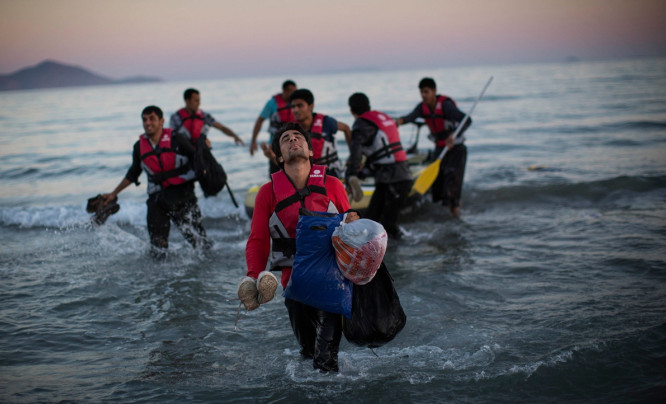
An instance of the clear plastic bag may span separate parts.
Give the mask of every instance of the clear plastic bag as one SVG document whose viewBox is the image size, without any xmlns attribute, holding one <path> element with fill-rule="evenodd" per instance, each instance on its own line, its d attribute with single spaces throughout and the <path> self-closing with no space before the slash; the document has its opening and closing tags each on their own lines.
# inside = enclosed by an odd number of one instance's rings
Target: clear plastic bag
<svg viewBox="0 0 666 404">
<path fill-rule="evenodd" d="M 349 223 L 343 223 L 334 230 L 332 240 L 337 264 L 344 277 L 358 285 L 365 285 L 372 280 L 383 260 L 387 245 L 387 233 L 381 224 L 368 219 L 359 219 Z"/>
</svg>

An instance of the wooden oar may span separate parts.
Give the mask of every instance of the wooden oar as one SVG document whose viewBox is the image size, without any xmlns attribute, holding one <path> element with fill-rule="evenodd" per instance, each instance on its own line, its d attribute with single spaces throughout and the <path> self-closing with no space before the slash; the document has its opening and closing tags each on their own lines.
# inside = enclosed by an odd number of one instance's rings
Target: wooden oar
<svg viewBox="0 0 666 404">
<path fill-rule="evenodd" d="M 440 168 L 441 162 L 444 156 L 449 149 L 449 147 L 445 147 L 441 152 L 437 159 L 422 171 L 418 178 L 414 182 L 410 195 L 417 193 L 423 195 L 428 191 L 436 179 Z M 452 137 L 455 139 L 464 126 L 473 111 L 493 79 L 493 77 L 491 76 L 472 106 L 469 111 L 457 127 Z"/>
</svg>

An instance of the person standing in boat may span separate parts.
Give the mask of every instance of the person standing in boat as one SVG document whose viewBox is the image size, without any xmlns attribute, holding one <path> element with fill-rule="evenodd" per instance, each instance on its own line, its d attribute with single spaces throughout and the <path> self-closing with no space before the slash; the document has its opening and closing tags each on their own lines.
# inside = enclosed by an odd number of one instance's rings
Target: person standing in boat
<svg viewBox="0 0 666 404">
<path fill-rule="evenodd" d="M 279 171 L 279 166 L 276 164 L 274 156 L 269 145 L 272 143 L 273 135 L 286 123 L 295 121 L 291 108 L 290 99 L 291 94 L 297 89 L 296 83 L 291 80 L 287 80 L 282 83 L 282 92 L 274 95 L 268 100 L 260 114 L 257 118 L 253 129 L 252 138 L 249 148 L 251 157 L 258 150 L 257 143 L 257 138 L 261 129 L 262 125 L 265 120 L 269 120 L 269 124 L 268 131 L 270 135 L 268 143 L 262 142 L 260 146 L 264 154 L 269 160 L 269 175 Z"/>
<path fill-rule="evenodd" d="M 435 147 L 431 156 L 434 160 L 445 147 L 449 148 L 443 159 L 438 176 L 432 186 L 432 197 L 434 202 L 441 202 L 443 206 L 448 206 L 452 214 L 457 217 L 460 215 L 460 204 L 467 153 L 467 149 L 464 143 L 464 132 L 472 122 L 470 118 L 454 140 L 453 135 L 460 122 L 464 119 L 465 113 L 459 110 L 454 100 L 444 95 L 437 94 L 436 83 L 432 78 L 425 77 L 420 81 L 419 87 L 422 100 L 411 113 L 396 119 L 397 126 L 413 122 L 418 118 L 424 118 L 431 132 L 430 138 L 435 142 Z"/>
<path fill-rule="evenodd" d="M 271 175 L 272 181 L 262 186 L 258 192 L 251 224 L 250 234 L 246 246 L 247 276 L 242 279 L 237 294 L 247 310 L 253 310 L 273 298 L 277 285 L 277 279 L 269 272 L 265 271 L 269 258 L 271 271 L 281 271 L 281 284 L 285 289 L 291 276 L 296 246 L 295 237 L 300 208 L 335 213 L 347 212 L 350 207 L 344 187 L 338 179 L 325 174 L 325 166 L 312 164 L 313 152 L 309 133 L 296 123 L 288 123 L 275 133 L 271 146 L 281 170 Z M 300 352 L 303 358 L 312 359 L 314 368 L 324 371 L 338 371 L 338 350 L 342 335 L 342 315 L 326 312 L 286 297 L 285 302 L 293 331 L 301 348 Z M 348 212 L 347 222 L 357 219 L 358 215 L 354 212 Z"/>
<path fill-rule="evenodd" d="M 314 108 L 314 97 L 311 91 L 307 89 L 298 89 L 292 93 L 290 99 L 292 107 L 292 111 L 295 119 L 304 129 L 308 131 L 312 142 L 313 160 L 314 164 L 318 164 L 326 166 L 327 170 L 327 174 L 340 178 L 342 176 L 344 167 L 338 156 L 335 141 L 335 134 L 341 130 L 344 134 L 346 142 L 349 146 L 351 139 L 351 131 L 348 125 L 330 116 L 313 112 Z"/>
<path fill-rule="evenodd" d="M 148 176 L 147 193 L 147 224 L 151 245 L 151 255 L 157 258 L 162 258 L 166 255 L 171 221 L 176 225 L 183 236 L 193 247 L 207 249 L 213 244 L 207 239 L 205 230 L 201 222 L 201 216 L 194 190 L 195 174 L 189 161 L 194 157 L 195 149 L 188 138 L 167 128 L 163 128 L 164 122 L 162 110 L 156 106 L 146 106 L 141 114 L 144 132 L 133 146 L 133 161 L 125 177 L 111 193 L 101 195 L 107 204 L 132 183 L 139 185 L 138 179 L 143 169 Z"/>
<path fill-rule="evenodd" d="M 365 156 L 364 170 L 370 171 L 375 178 L 375 189 L 369 203 L 365 217 L 382 224 L 390 238 L 401 239 L 401 232 L 397 224 L 398 215 L 409 194 L 413 182 L 407 161 L 407 156 L 402 146 L 397 126 L 392 118 L 382 112 L 371 109 L 368 97 L 363 93 L 354 93 L 349 98 L 348 103 L 352 114 L 355 119 L 351 131 L 350 157 L 347 162 L 346 181 L 354 199 L 359 201 L 362 196 L 358 177 L 361 170 L 362 157 Z"/>
<path fill-rule="evenodd" d="M 193 88 L 187 88 L 184 93 L 185 107 L 172 114 L 170 120 L 170 126 L 174 132 L 182 134 L 189 139 L 194 146 L 201 135 L 207 135 L 208 130 L 212 126 L 233 138 L 236 145 L 245 145 L 243 140 L 229 128 L 221 123 L 215 120 L 210 114 L 203 111 L 199 108 L 201 100 L 199 91 Z M 206 137 L 206 145 L 211 148 L 210 140 Z"/>
</svg>

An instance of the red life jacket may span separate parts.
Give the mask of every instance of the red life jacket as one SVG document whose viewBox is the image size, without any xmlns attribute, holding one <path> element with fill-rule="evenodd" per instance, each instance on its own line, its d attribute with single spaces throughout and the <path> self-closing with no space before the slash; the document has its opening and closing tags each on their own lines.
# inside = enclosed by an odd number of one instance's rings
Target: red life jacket
<svg viewBox="0 0 666 404">
<path fill-rule="evenodd" d="M 175 129 L 177 132 L 181 132 L 188 136 L 195 145 L 200 136 L 205 125 L 203 113 L 201 110 L 197 110 L 195 114 L 189 114 L 185 108 L 182 108 L 177 112 L 181 119 L 181 126 Z M 185 128 L 185 131 L 180 131 L 181 128 Z"/>
<path fill-rule="evenodd" d="M 426 122 L 435 140 L 436 146 L 441 147 L 446 146 L 446 139 L 455 126 L 455 123 L 446 119 L 443 112 L 443 103 L 447 100 L 449 100 L 455 104 L 455 100 L 443 95 L 438 95 L 434 111 L 431 111 L 427 104 L 423 101 L 422 106 L 422 112 Z"/>
<path fill-rule="evenodd" d="M 291 104 L 286 102 L 282 97 L 282 93 L 279 93 L 274 96 L 277 104 L 277 110 L 279 118 L 281 123 L 293 122 L 295 119 L 292 112 L 291 108 Z"/>
<path fill-rule="evenodd" d="M 195 175 L 189 164 L 189 159 L 185 156 L 175 153 L 171 147 L 171 143 L 172 129 L 164 128 L 158 145 L 154 149 L 146 134 L 140 135 L 139 142 L 141 162 L 142 167 L 147 174 L 149 178 L 147 190 L 149 194 L 159 191 L 172 185 L 178 185 L 194 179 Z"/>
<path fill-rule="evenodd" d="M 326 176 L 326 167 L 319 165 L 312 165 L 306 186 L 302 190 L 297 190 L 284 171 L 280 170 L 272 175 L 272 185 L 276 201 L 275 209 L 269 219 L 269 230 L 272 241 L 271 264 L 271 269 L 279 270 L 292 266 L 294 258 L 296 229 L 300 208 L 305 208 L 312 211 L 324 211 L 332 213 L 339 213 L 335 205 L 327 195 L 325 184 Z"/>
<path fill-rule="evenodd" d="M 323 121 L 326 116 L 322 114 L 314 113 L 313 116 L 313 121 L 310 130 L 312 147 L 313 149 L 313 160 L 314 164 L 319 164 L 324 165 L 331 169 L 335 170 L 339 168 L 339 161 L 337 151 L 332 134 L 331 133 L 330 140 L 323 136 Z"/>
<path fill-rule="evenodd" d="M 379 128 L 370 146 L 362 146 L 362 151 L 366 156 L 366 164 L 370 165 L 375 164 L 390 164 L 405 161 L 407 160 L 407 156 L 401 144 L 399 132 L 394 120 L 382 112 L 376 111 L 367 111 L 359 117 L 365 119 L 374 124 Z"/>
<path fill-rule="evenodd" d="M 282 97 L 282 93 L 278 93 L 273 96 L 273 98 L 276 102 L 277 106 L 277 111 L 271 116 L 270 121 L 269 132 L 272 134 L 276 133 L 281 127 L 284 124 L 290 122 L 296 122 L 291 109 L 291 104 L 286 102 Z"/>
</svg>

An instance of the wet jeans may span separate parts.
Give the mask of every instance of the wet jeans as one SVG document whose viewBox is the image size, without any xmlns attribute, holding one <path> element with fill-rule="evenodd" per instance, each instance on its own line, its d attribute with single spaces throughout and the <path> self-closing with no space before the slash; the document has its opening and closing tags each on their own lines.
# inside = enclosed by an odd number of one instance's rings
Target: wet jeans
<svg viewBox="0 0 666 404">
<path fill-rule="evenodd" d="M 206 249 L 210 248 L 211 243 L 206 237 L 206 232 L 201 222 L 201 213 L 198 206 L 196 196 L 189 200 L 171 205 L 166 205 L 158 200 L 157 196 L 151 195 L 147 201 L 147 222 L 152 246 L 154 250 L 152 255 L 159 255 L 160 252 L 164 253 L 168 246 L 168 241 L 171 221 L 172 220 L 183 236 L 193 247 Z"/>
<path fill-rule="evenodd" d="M 445 154 L 437 177 L 432 186 L 432 192 L 433 202 L 441 202 L 445 206 L 454 207 L 458 207 L 460 204 L 467 153 L 467 148 L 463 143 L 455 146 Z M 438 147 L 433 155 L 438 155 L 442 149 Z"/>
<path fill-rule="evenodd" d="M 313 368 L 325 371 L 338 371 L 338 352 L 342 334 L 342 315 L 329 313 L 290 299 L 285 299 L 285 306 L 287 307 L 293 331 L 301 347 L 301 355 L 305 358 L 313 358 Z"/>
</svg>

